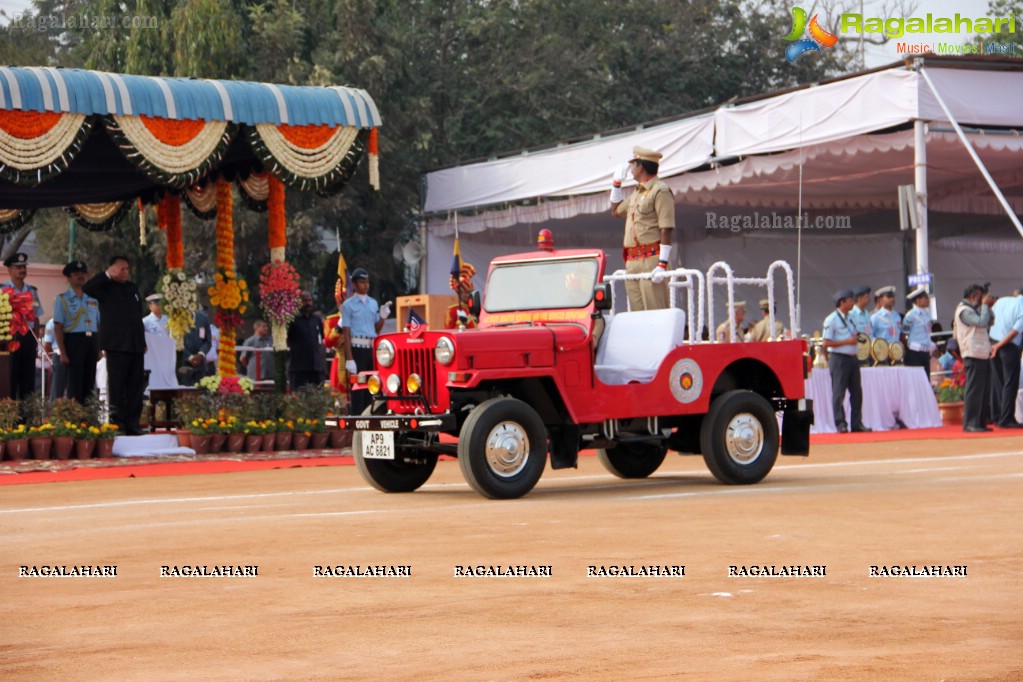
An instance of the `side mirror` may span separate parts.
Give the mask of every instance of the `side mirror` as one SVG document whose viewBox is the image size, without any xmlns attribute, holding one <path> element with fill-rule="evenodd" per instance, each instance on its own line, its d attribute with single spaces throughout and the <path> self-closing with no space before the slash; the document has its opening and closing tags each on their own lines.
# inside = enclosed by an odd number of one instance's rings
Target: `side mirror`
<svg viewBox="0 0 1023 682">
<path fill-rule="evenodd" d="M 478 320 L 482 309 L 481 302 L 481 296 L 479 291 L 475 290 L 470 293 L 469 308 L 469 312 Z"/>
<path fill-rule="evenodd" d="M 596 310 L 600 311 L 612 309 L 612 299 L 610 283 L 599 283 L 594 286 L 593 298 Z"/>
</svg>

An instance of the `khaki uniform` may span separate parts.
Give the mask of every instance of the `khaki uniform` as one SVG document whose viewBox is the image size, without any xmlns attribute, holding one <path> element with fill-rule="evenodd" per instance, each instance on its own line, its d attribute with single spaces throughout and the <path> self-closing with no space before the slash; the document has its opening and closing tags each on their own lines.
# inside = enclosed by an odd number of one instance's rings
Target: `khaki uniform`
<svg viewBox="0 0 1023 682">
<path fill-rule="evenodd" d="M 614 215 L 626 217 L 623 245 L 627 274 L 651 273 L 659 262 L 660 230 L 675 228 L 675 209 L 673 195 L 666 183 L 655 177 L 645 183 L 641 183 L 626 202 L 619 203 L 614 210 Z M 668 308 L 669 301 L 667 281 L 655 285 L 649 280 L 625 282 L 631 311 L 636 311 Z M 633 255 L 628 254 L 631 248 Z"/>
<path fill-rule="evenodd" d="M 775 322 L 775 333 L 770 335 L 769 319 L 763 318 L 754 325 L 750 334 L 750 341 L 755 342 L 764 342 L 776 339 L 784 334 L 784 325 L 776 319 Z"/>
<path fill-rule="evenodd" d="M 715 333 L 715 338 L 717 342 L 729 342 L 730 326 L 730 321 L 726 320 L 717 326 Z M 735 331 L 736 337 L 730 342 L 742 342 L 744 341 L 741 323 L 736 323 Z"/>
</svg>

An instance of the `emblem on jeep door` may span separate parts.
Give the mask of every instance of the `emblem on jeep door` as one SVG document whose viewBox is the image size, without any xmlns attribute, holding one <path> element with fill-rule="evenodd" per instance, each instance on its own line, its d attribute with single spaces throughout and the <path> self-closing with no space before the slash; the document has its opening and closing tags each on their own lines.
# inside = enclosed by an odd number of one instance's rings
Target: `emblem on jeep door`
<svg viewBox="0 0 1023 682">
<path fill-rule="evenodd" d="M 685 404 L 695 401 L 700 395 L 702 391 L 703 379 L 701 369 L 695 361 L 689 358 L 684 358 L 676 362 L 672 367 L 669 378 L 671 392 L 678 402 Z"/>
</svg>

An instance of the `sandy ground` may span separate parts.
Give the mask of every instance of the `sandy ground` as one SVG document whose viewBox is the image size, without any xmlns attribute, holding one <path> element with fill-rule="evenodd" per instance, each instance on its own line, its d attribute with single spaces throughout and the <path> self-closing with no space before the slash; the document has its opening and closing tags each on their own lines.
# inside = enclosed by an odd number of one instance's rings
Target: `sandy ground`
<svg viewBox="0 0 1023 682">
<path fill-rule="evenodd" d="M 0 679 L 41 679 L 537 679 L 1016 680 L 1023 679 L 1023 548 L 1019 502 L 1023 489 L 1023 439 L 996 439 L 816 447 L 811 459 L 784 458 L 764 483 L 748 488 L 716 484 L 699 458 L 673 457 L 648 481 L 621 481 L 604 472 L 594 457 L 583 458 L 579 471 L 547 472 L 534 493 L 517 501 L 488 501 L 469 491 L 454 462 L 442 462 L 425 488 L 411 495 L 386 495 L 369 489 L 351 466 L 226 474 L 10 486 L 0 489 Z M 117 565 L 116 578 L 19 577 L 21 565 Z M 316 565 L 411 566 L 411 578 L 313 577 Z M 160 577 L 162 565 L 258 565 L 257 577 Z M 871 565 L 966 566 L 967 577 L 869 577 Z M 684 565 L 684 577 L 587 577 L 588 566 Z M 826 566 L 824 577 L 728 577 L 730 565 Z M 456 566 L 551 566 L 551 577 L 455 577 Z"/>
</svg>

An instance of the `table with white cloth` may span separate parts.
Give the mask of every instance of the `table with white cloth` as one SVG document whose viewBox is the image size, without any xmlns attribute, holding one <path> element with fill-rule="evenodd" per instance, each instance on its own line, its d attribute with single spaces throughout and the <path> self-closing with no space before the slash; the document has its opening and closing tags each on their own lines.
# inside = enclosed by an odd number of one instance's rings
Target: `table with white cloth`
<svg viewBox="0 0 1023 682">
<path fill-rule="evenodd" d="M 897 428 L 896 419 L 900 420 L 908 429 L 942 427 L 941 416 L 933 390 L 926 373 L 920 367 L 891 366 L 881 367 L 861 368 L 861 380 L 863 396 L 862 407 L 862 416 L 865 427 L 875 430 L 890 430 Z M 814 423 L 810 433 L 836 433 L 832 404 L 832 388 L 830 370 L 823 368 L 815 368 L 806 383 L 806 397 L 813 399 Z M 848 393 L 844 403 L 847 422 L 851 414 Z"/>
</svg>

